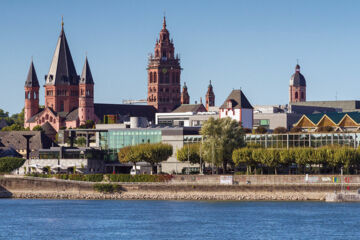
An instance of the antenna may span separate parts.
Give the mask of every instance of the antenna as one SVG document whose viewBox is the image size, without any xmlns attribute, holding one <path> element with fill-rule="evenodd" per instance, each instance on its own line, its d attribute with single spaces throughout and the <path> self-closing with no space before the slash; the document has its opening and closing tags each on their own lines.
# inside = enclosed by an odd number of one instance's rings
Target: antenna
<svg viewBox="0 0 360 240">
<path fill-rule="evenodd" d="M 296 59 L 297 63 L 298 66 L 299 63 L 299 59 Z"/>
</svg>

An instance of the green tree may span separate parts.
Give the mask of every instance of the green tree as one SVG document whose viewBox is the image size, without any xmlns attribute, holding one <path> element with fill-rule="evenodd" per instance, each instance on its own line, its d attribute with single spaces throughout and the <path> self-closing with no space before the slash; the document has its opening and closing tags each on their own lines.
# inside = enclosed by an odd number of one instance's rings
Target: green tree
<svg viewBox="0 0 360 240">
<path fill-rule="evenodd" d="M 201 143 L 193 143 L 191 144 L 187 144 L 185 145 L 181 148 L 177 150 L 176 155 L 177 156 L 177 160 L 181 162 L 185 162 L 189 161 L 192 164 L 200 164 L 200 159 L 201 159 L 203 154 L 200 155 L 201 151 Z"/>
<path fill-rule="evenodd" d="M 2 157 L 4 158 L 0 158 L 0 173 L 9 173 L 20 167 L 24 164 L 25 160 L 26 159 L 11 157 Z"/>
<path fill-rule="evenodd" d="M 232 159 L 236 166 L 240 166 L 238 165 L 243 164 L 246 166 L 247 174 L 250 174 L 251 172 L 251 168 L 254 164 L 254 159 L 253 161 L 252 153 L 253 149 L 247 147 L 245 148 L 240 148 L 233 151 Z"/>
<path fill-rule="evenodd" d="M 86 144 L 86 138 L 84 137 L 79 137 L 75 140 L 75 144 L 78 146 L 85 146 Z"/>
<path fill-rule="evenodd" d="M 130 162 L 133 163 L 134 166 L 136 166 L 136 163 L 141 161 L 142 159 L 142 157 L 141 152 L 139 147 L 130 146 L 126 146 L 128 147 L 121 148 L 119 152 L 118 153 L 118 158 L 121 163 L 126 163 Z"/>
<path fill-rule="evenodd" d="M 43 131 L 42 127 L 39 125 L 35 125 L 37 126 L 34 126 L 32 130 L 35 131 Z"/>
<path fill-rule="evenodd" d="M 85 124 L 80 125 L 79 128 L 82 129 L 91 129 L 95 127 L 95 122 L 92 120 L 87 120 L 85 123 Z"/>
<path fill-rule="evenodd" d="M 246 146 L 245 145 L 244 138 L 244 132 L 242 128 L 238 122 L 229 118 L 225 118 L 219 119 L 209 118 L 203 125 L 200 132 L 204 139 L 203 144 L 204 153 L 204 157 L 205 161 L 213 164 L 218 167 L 222 165 L 224 173 L 226 172 L 228 163 L 233 165 L 232 158 L 232 154 L 234 149 Z"/>
<path fill-rule="evenodd" d="M 15 123 L 11 125 L 3 128 L 2 127 L 1 131 L 21 131 L 25 130 L 23 126 L 24 125 L 20 125 L 17 123 Z"/>
</svg>

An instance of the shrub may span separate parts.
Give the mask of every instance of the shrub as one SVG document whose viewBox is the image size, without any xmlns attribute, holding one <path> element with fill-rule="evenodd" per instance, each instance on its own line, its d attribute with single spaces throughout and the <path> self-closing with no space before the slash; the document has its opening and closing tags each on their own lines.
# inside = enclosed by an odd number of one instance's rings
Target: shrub
<svg viewBox="0 0 360 240">
<path fill-rule="evenodd" d="M 53 176 L 50 174 L 34 173 L 29 173 L 25 175 L 27 176 L 34 177 L 46 178 L 50 178 Z"/>
<path fill-rule="evenodd" d="M 278 127 L 274 129 L 274 133 L 277 134 L 283 133 L 287 133 L 287 129 L 284 127 Z"/>
<path fill-rule="evenodd" d="M 258 126 L 255 130 L 255 133 L 259 134 L 263 134 L 267 133 L 267 129 L 266 128 L 262 126 Z"/>
<path fill-rule="evenodd" d="M 25 160 L 25 159 L 13 157 L 2 157 L 4 158 L 0 158 L 0 172 L 7 173 L 9 173 L 20 167 L 24 164 Z"/>
<path fill-rule="evenodd" d="M 107 176 L 110 181 L 113 182 L 166 182 L 171 180 L 172 176 L 173 175 L 165 175 L 167 174 L 161 175 L 153 175 L 143 174 L 139 175 L 121 174 L 108 174 Z"/>
<path fill-rule="evenodd" d="M 104 193 L 108 193 L 119 192 L 121 188 L 119 185 L 115 184 L 94 184 L 94 187 L 93 185 L 94 190 L 100 192 Z"/>
</svg>

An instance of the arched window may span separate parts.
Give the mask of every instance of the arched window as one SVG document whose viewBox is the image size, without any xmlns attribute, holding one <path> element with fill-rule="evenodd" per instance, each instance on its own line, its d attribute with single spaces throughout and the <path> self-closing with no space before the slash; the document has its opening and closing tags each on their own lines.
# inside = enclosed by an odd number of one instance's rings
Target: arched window
<svg viewBox="0 0 360 240">
<path fill-rule="evenodd" d="M 175 75 L 175 71 L 174 73 L 173 71 L 172 75 L 171 79 L 172 77 L 171 81 L 174 83 L 176 83 Z"/>
<path fill-rule="evenodd" d="M 295 92 L 295 99 L 298 99 L 298 92 Z"/>
<path fill-rule="evenodd" d="M 151 84 L 153 81 L 153 74 L 150 72 L 149 77 L 150 79 L 149 80 Z"/>
<path fill-rule="evenodd" d="M 156 83 L 157 81 L 157 76 L 156 72 L 153 72 L 153 82 Z"/>
<path fill-rule="evenodd" d="M 60 111 L 64 111 L 64 102 L 62 100 L 60 103 Z"/>
<path fill-rule="evenodd" d="M 162 53 L 162 57 L 165 58 L 166 58 L 166 53 L 165 49 Z"/>
<path fill-rule="evenodd" d="M 165 83 L 169 83 L 169 74 L 170 73 L 166 72 L 165 77 Z"/>
<path fill-rule="evenodd" d="M 304 92 L 301 92 L 301 99 L 304 99 Z"/>
</svg>

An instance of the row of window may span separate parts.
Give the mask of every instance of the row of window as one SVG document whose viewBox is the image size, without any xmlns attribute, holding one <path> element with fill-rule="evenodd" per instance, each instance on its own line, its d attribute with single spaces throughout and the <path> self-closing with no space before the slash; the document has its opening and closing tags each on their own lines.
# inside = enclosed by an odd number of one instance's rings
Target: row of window
<svg viewBox="0 0 360 240">
<path fill-rule="evenodd" d="M 159 88 L 159 92 L 165 92 L 167 93 L 171 91 L 168 89 L 170 88 L 161 88 L 163 87 Z M 156 88 L 154 87 L 149 87 L 149 91 L 150 93 L 155 92 L 156 92 Z M 173 93 L 178 93 L 181 91 L 178 89 L 172 89 L 171 93 L 172 92 Z"/>
<path fill-rule="evenodd" d="M 180 81 L 180 74 L 178 73 L 172 72 L 171 76 L 171 80 L 170 77 L 170 73 L 168 72 L 159 72 L 159 74 L 158 74 L 155 72 L 150 72 L 149 75 L 149 83 L 156 83 L 158 79 L 157 77 L 159 77 L 159 83 L 171 83 L 169 82 L 175 83 L 179 83 Z M 163 70 L 166 71 L 168 70 Z"/>
<path fill-rule="evenodd" d="M 68 91 L 63 89 L 58 89 L 56 92 L 57 97 L 58 96 L 68 96 Z M 46 93 L 47 96 L 54 96 L 54 92 L 56 91 L 50 90 L 47 90 Z M 72 90 L 70 92 L 70 96 L 78 96 L 78 91 Z M 88 90 L 90 96 L 90 93 L 93 94 Z M 83 95 L 83 89 L 81 94 Z"/>
<path fill-rule="evenodd" d="M 25 92 L 25 99 L 37 99 L 38 98 L 38 94 L 35 92 Z"/>
</svg>

